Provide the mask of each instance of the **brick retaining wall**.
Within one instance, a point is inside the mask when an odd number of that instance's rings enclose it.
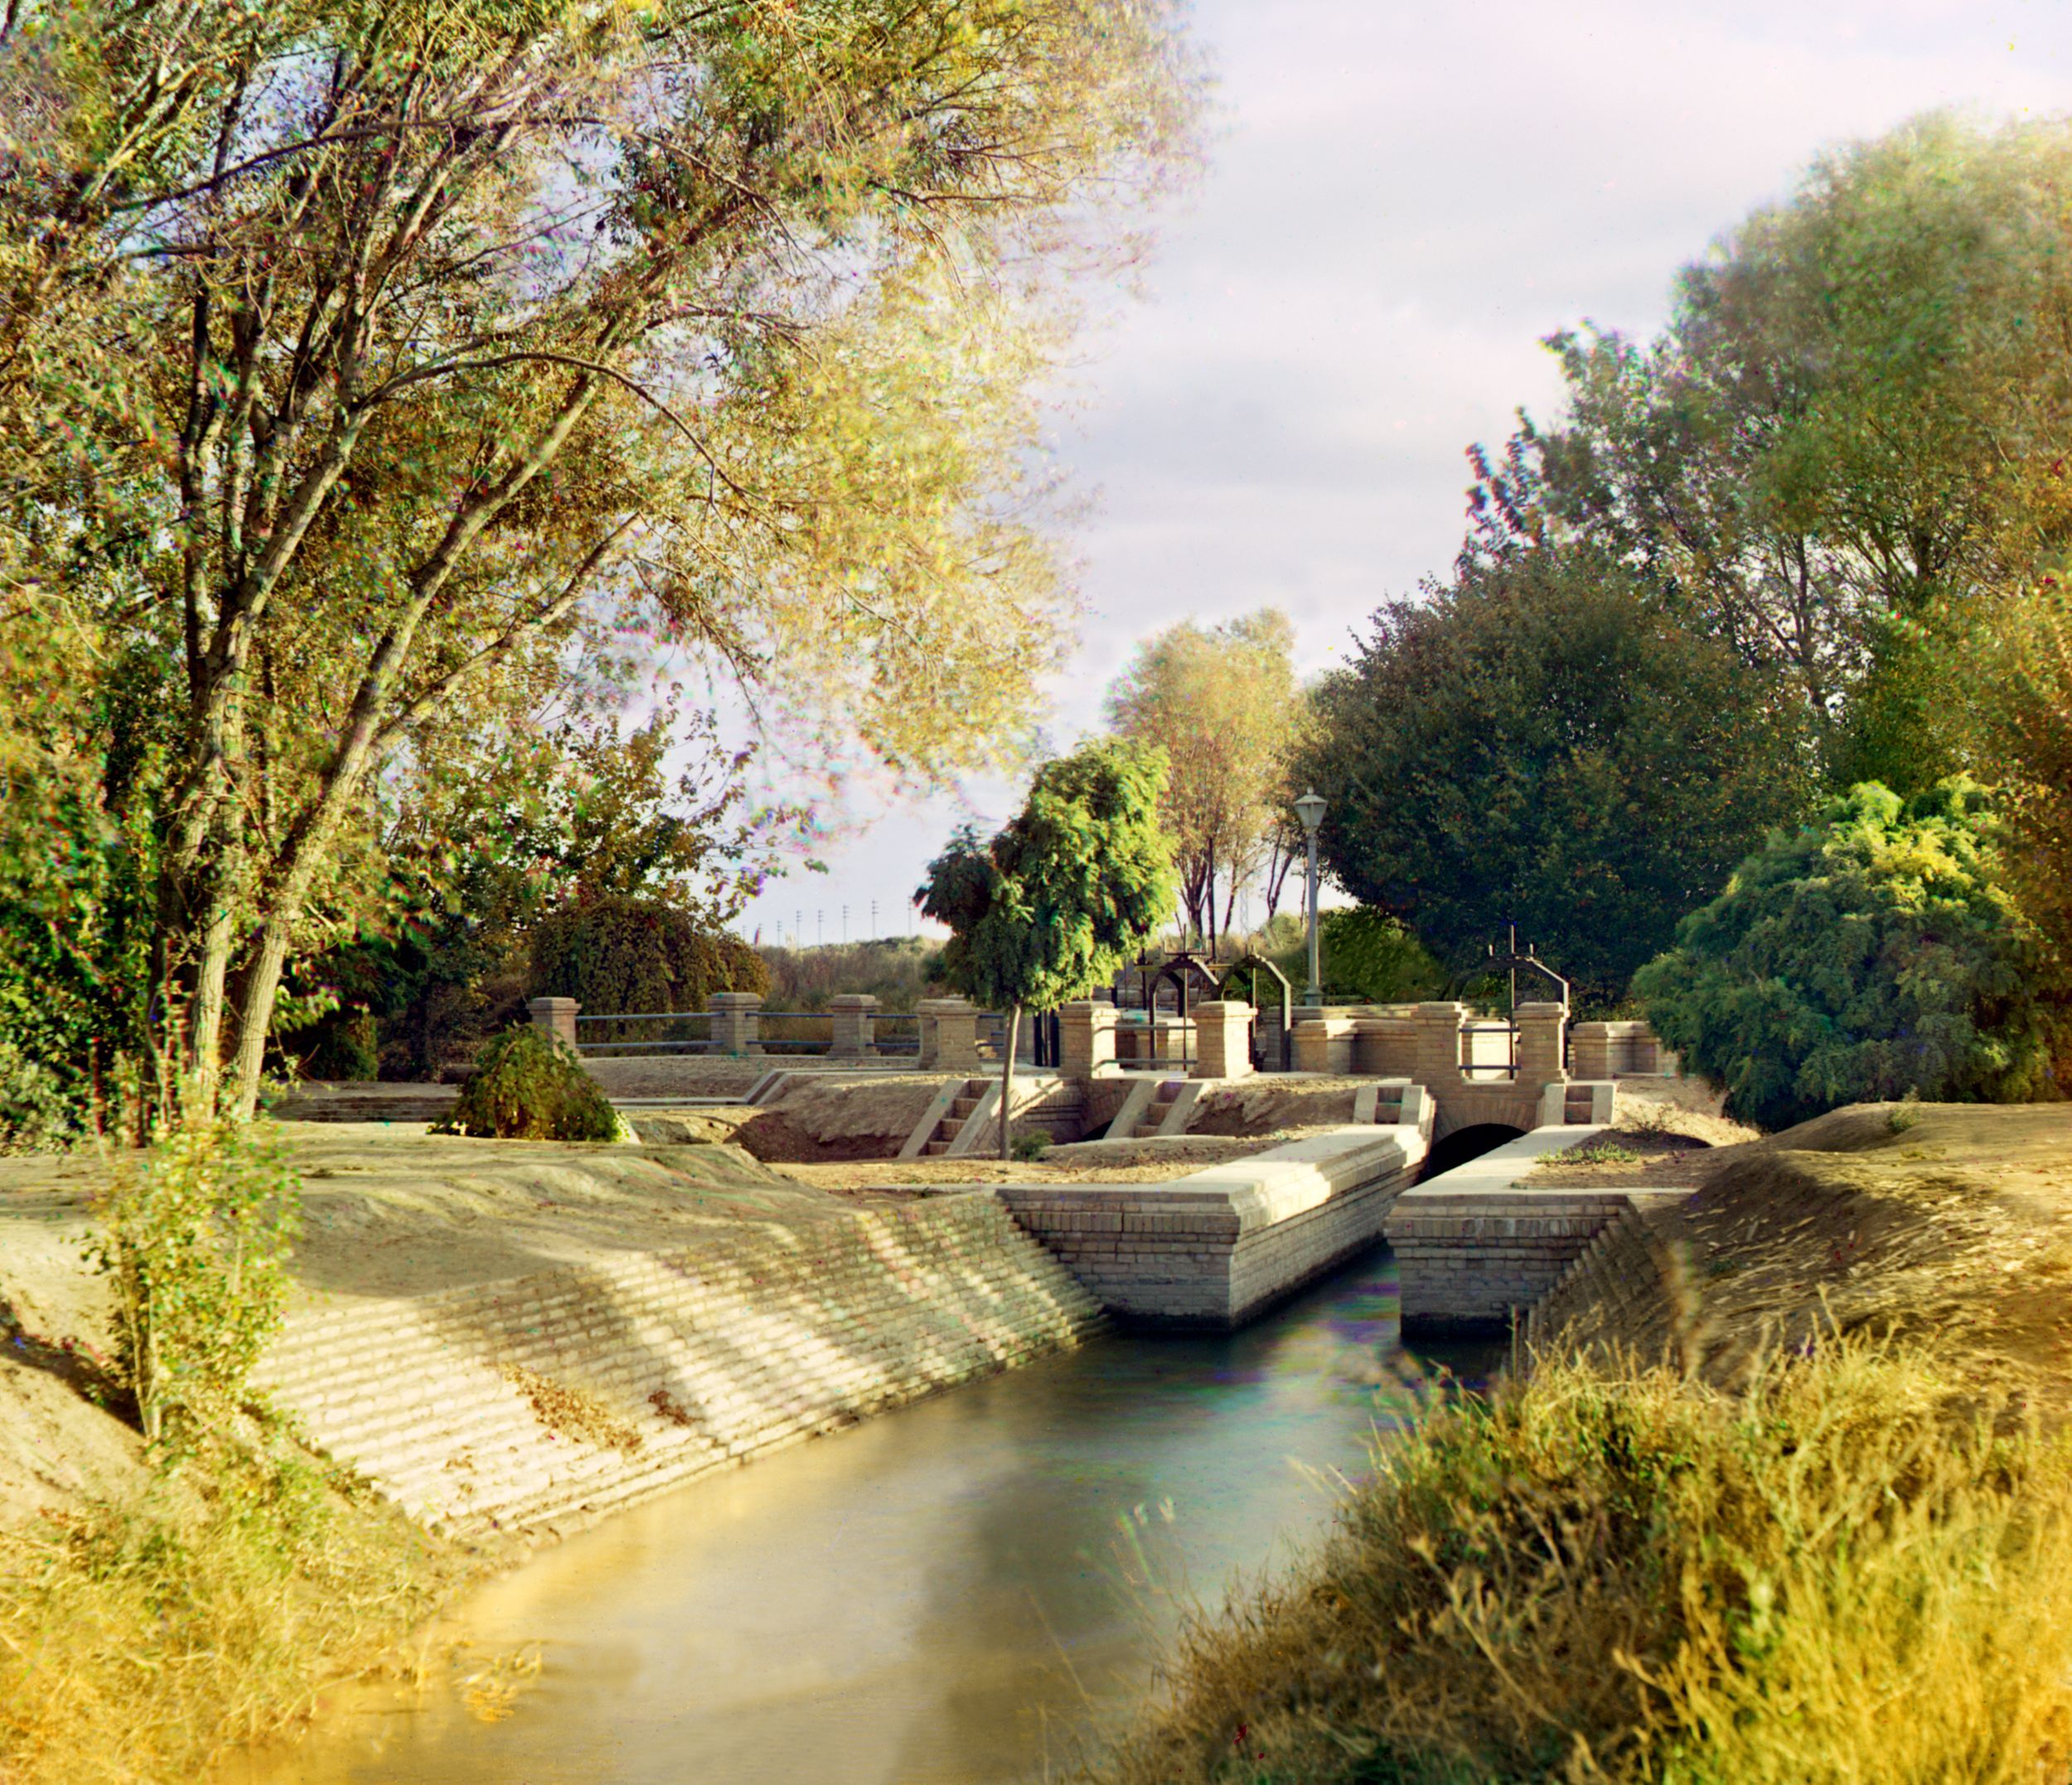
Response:
[[[1006,1185],[997,1192],[1004,1202],[1115,1315],[1140,1323],[1218,1328],[1237,1327],[1381,1237],[1383,1218],[1425,1158],[1429,1116],[1423,1126],[1345,1126],[1164,1183]]]
[[[680,1250],[633,1252],[605,1265],[566,1267],[424,1297],[305,1309],[293,1315],[256,1378],[318,1445],[428,1527],[465,1536],[564,1528],[785,1444],[1079,1342],[1101,1323],[1099,1304],[988,1195],[978,1192],[843,1212],[801,1228],[746,1223],[738,1236]]]

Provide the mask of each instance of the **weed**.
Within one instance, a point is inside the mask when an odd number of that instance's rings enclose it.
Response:
[[[151,1444],[192,1442],[201,1432],[225,1428],[246,1398],[246,1378],[280,1321],[288,1291],[286,1261],[298,1226],[298,1187],[278,1134],[256,1125],[196,1118],[164,1130],[142,1160],[123,1160],[96,1208],[100,1230],[87,1246],[87,1257],[114,1286],[117,1376],[135,1400],[143,1434]]]
[[[1760,1365],[1742,1395],[1721,1393],[1677,1371],[1550,1362],[1483,1401],[1433,1412],[1409,1440],[1377,1449],[1375,1478],[1351,1496],[1325,1552],[1295,1579],[1195,1628],[1184,1641],[1170,1702],[1091,1777],[1112,1785],[1198,1785],[1245,1778],[1350,1785],[1385,1781],[1592,1781],[1600,1785],[1886,1785],[1944,1778],[1987,1785],[2062,1777],[2072,1720],[2072,1456],[2003,1407],[1984,1409],[1925,1353],[1842,1339]]]
[[[1010,1147],[1014,1159],[1027,1163],[1040,1159],[1052,1144],[1052,1136],[1043,1129],[1029,1129],[1014,1136]]]
[[[158,1473],[137,1501],[0,1528],[0,1778],[24,1785],[84,1785],[199,1777],[229,1749],[290,1727],[307,1715],[326,1681],[384,1662],[409,1628],[457,1583],[461,1564],[363,1491],[327,1473],[276,1434],[244,1446],[205,1440]]]

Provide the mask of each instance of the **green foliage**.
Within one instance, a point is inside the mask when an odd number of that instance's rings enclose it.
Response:
[[[773,1009],[816,1011],[824,1009],[830,997],[840,994],[864,994],[878,998],[884,1012],[911,1012],[919,999],[942,989],[942,949],[926,938],[888,937],[854,943],[789,947],[765,945],[757,950],[769,971],[772,983],[765,998]]]
[[[1026,1130],[1014,1137],[1011,1145],[1011,1155],[1016,1160],[1026,1163],[1039,1160],[1052,1145],[1052,1138],[1048,1131],[1038,1128]]]
[[[758,952],[732,933],[703,929],[690,915],[648,899],[604,897],[551,913],[540,920],[532,931],[528,996],[559,995],[575,998],[592,1013],[702,1010],[709,994],[724,990],[767,994],[772,983],[768,967]]]
[[[1355,662],[1319,686],[1317,738],[1296,766],[1328,803],[1319,839],[1322,863],[1336,883],[1366,906],[1400,918],[1450,970],[1467,970],[1510,926],[1573,982],[1579,1002],[1615,1004],[1634,970],[1670,943],[1677,920],[1709,897],[1769,825],[1796,815],[1806,801],[1807,761],[1802,723],[1768,683],[1716,642],[1692,636],[1638,591],[1619,568],[1588,552],[1534,549],[1412,601],[1383,607]]]
[[[395,791],[425,803],[476,737],[523,732],[662,663],[737,688],[830,771],[864,756],[921,781],[1015,754],[1076,617],[1042,459],[1043,394],[1077,319],[1072,273],[1129,263],[1146,197],[1187,151],[1195,79],[1174,0],[846,0],[801,8],[765,0],[589,10],[501,2],[369,10],[347,0],[288,0],[259,8],[84,0],[6,13],[7,172],[0,192],[0,625],[38,650],[27,691],[66,714],[68,753],[97,773],[119,755],[106,703],[73,714],[64,694],[139,660],[159,668],[165,792],[140,999],[156,1052],[251,1107],[291,963],[351,936],[379,856],[370,834]],[[630,853],[594,891],[666,887],[681,838],[619,824],[608,785],[575,828]],[[637,691],[674,723],[680,689]]]
[[[1556,1357],[1376,1441],[1373,1473],[1347,1492],[1330,1543],[1299,1570],[1188,1630],[1164,1693],[1132,1734],[1082,1776],[1092,1785],[1921,1785],[1930,1780],[2019,1785],[2061,1767],[2072,1653],[2072,1492],[2065,1448],[2003,1406],[2000,1425],[1979,1412],[1979,1387],[1921,1352],[1857,1339],[1760,1361],[1740,1394],[1721,1393],[1675,1367],[1605,1370]]]
[[[1821,822],[1776,835],[1736,870],[1725,892],[1682,923],[1674,947],[1636,976],[1635,988],[1657,1032],[1695,1070],[1726,1090],[1727,1112],[1774,1129],[1789,1126],[1839,1105],[1916,1095],[1928,1101],[2021,1101],[2044,1091],[2061,1005],[2041,978],[2038,938],[2005,888],[1996,801],[1975,784],[1952,779],[1907,802],[1878,785],[1861,785],[1832,804]]]
[[[1440,997],[1446,991],[1447,975],[1424,945],[1400,920],[1368,907],[1334,907],[1319,912],[1319,942],[1325,983],[1331,994],[1368,1003],[1401,1003]],[[1300,942],[1278,963],[1299,988],[1306,975],[1306,942]]]
[[[81,1506],[62,1517],[9,1521],[0,1531],[0,1773],[13,1785],[63,1785],[215,1777],[229,1749],[305,1729],[318,1691],[335,1681],[409,1661],[409,1634],[462,1578],[467,1566],[366,1488],[322,1471],[276,1431],[257,1444],[219,1444],[182,1456],[173,1473],[152,1479],[138,1497]]]
[[[278,1132],[245,1124],[196,1118],[164,1130],[142,1159],[123,1160],[96,1210],[99,1228],[87,1254],[113,1288],[117,1359],[123,1384],[134,1394],[146,1439],[186,1444],[224,1429],[244,1404],[249,1373],[281,1321],[288,1288],[286,1264],[298,1227],[298,1184]]]
[[[1292,666],[1293,627],[1285,614],[1270,607],[1213,628],[1184,622],[1140,643],[1129,667],[1109,689],[1107,714],[1117,733],[1164,751],[1169,770],[1160,814],[1173,842],[1180,892],[1193,934],[1213,945],[1227,929],[1240,882],[1251,871],[1262,868],[1270,905],[1276,901],[1295,850],[1285,782],[1289,760],[1307,720],[1307,705]]]
[[[510,1028],[490,1044],[459,1096],[452,1115],[434,1130],[477,1137],[569,1141],[612,1141],[624,1133],[621,1118],[572,1048],[545,1029],[529,1024]]]
[[[1159,825],[1158,805],[1166,772],[1163,752],[1132,743],[1092,743],[1038,770],[1023,811],[987,844],[967,827],[930,866],[928,880],[916,893],[923,912],[955,932],[943,951],[943,975],[951,984],[988,1007],[1048,1009],[1084,995],[1108,978],[1153,934],[1171,907],[1175,883],[1169,844]]]
[[[2055,565],[2072,534],[2072,495],[2062,460],[2072,386],[2060,341],[2072,306],[2063,199],[2072,152],[2056,119],[1985,129],[1934,116],[1818,160],[1789,201],[1755,212],[1681,277],[1668,328],[1647,346],[1590,330],[1552,338],[1567,381],[1567,414],[1551,432],[1527,426],[1500,461],[1483,457],[1476,552],[1502,554],[1524,541],[1587,539],[1637,571],[1683,623],[1775,673],[1813,724],[1829,788],[1876,778],[1910,794],[1979,757],[1998,694],[1975,658],[1997,595]]]

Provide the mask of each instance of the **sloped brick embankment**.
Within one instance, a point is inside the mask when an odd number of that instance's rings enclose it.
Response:
[[[563,1528],[781,1445],[1078,1342],[1101,1323],[1099,1305],[990,1195],[963,1194],[854,1210],[798,1228],[750,1224],[685,1247],[632,1250],[409,1299],[363,1298],[303,1309],[264,1363],[259,1384],[301,1420],[309,1438],[432,1529],[474,1539]]]

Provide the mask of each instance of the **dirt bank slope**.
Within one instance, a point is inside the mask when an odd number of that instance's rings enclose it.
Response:
[[[1798,1345],[1825,1327],[1924,1336],[1969,1378],[2021,1387],[2055,1419],[2072,1414],[2072,1104],[2019,1106],[1880,1105],[1847,1108],[1772,1138],[1687,1159],[1702,1187],[1681,1208],[1633,1218],[1548,1301],[1535,1327],[1540,1342],[1563,1350],[1612,1344],[1671,1345],[1712,1380],[1735,1381],[1763,1344]]]

